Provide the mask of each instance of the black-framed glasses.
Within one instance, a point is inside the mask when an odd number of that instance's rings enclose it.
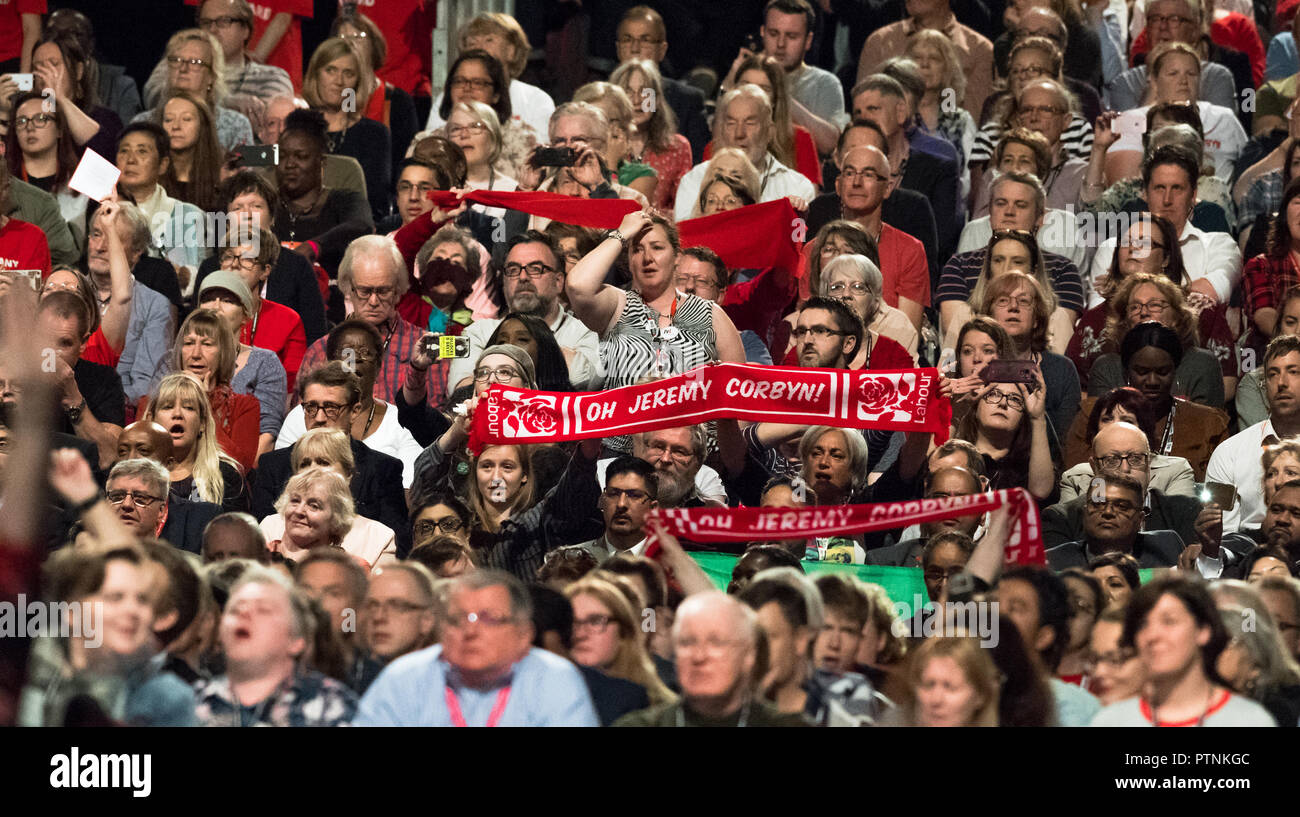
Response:
[[[478,91],[489,90],[494,88],[494,82],[490,79],[459,77],[454,77],[448,82],[449,86],[457,88],[469,88]]]
[[[449,137],[454,139],[460,136],[477,136],[487,131],[488,126],[480,120],[466,125],[454,125],[449,123],[446,127],[446,132]]]
[[[848,168],[842,169],[840,175],[848,181],[852,182],[856,179],[860,179],[866,182],[880,182],[888,180],[888,177],[883,176],[874,170],[869,168],[858,170]]]
[[[330,402],[312,402],[305,402],[301,404],[303,409],[305,418],[310,419],[315,418],[319,413],[323,411],[329,420],[336,420],[340,415],[348,406],[341,404]]]
[[[650,501],[650,497],[647,492],[637,489],[622,489],[611,487],[606,487],[603,491],[603,497],[612,502],[618,502],[622,497],[626,496],[630,503],[642,503]]]
[[[1097,459],[1106,470],[1117,470],[1126,462],[1132,468],[1141,470],[1146,468],[1151,458],[1151,454],[1139,452],[1133,452],[1125,454],[1111,454],[1102,456]]]
[[[633,37],[629,35],[622,35],[617,38],[616,43],[621,46],[625,47],[629,47],[633,45],[646,46],[655,46],[665,41],[662,39],[648,35],[640,37]]]
[[[810,334],[817,340],[825,340],[831,337],[847,335],[848,333],[839,330],[835,330],[822,326],[816,326],[812,327],[797,327],[790,333],[796,342],[801,342]]]
[[[460,518],[455,516],[449,516],[436,520],[420,520],[414,525],[413,532],[417,538],[435,535],[439,532],[443,534],[452,534],[462,529],[465,525]]]
[[[474,370],[474,380],[477,382],[487,382],[506,383],[513,379],[523,379],[517,368],[510,366],[502,366],[497,368],[481,367]]]
[[[135,506],[141,508],[148,508],[157,502],[163,501],[163,498],[131,490],[111,490],[106,493],[106,497],[109,503],[115,506],[119,506],[124,503],[129,496]]]
[[[999,406],[1004,404],[1013,409],[1019,411],[1023,411],[1025,407],[1025,401],[1020,395],[1012,393],[1005,393],[995,389],[984,394],[982,400],[987,404],[993,406]]]
[[[245,24],[246,21],[240,18],[231,16],[220,16],[220,17],[200,19],[198,23],[199,28],[206,31],[216,28],[220,28],[224,29],[239,24]]]
[[[1087,505],[1094,511],[1100,512],[1108,508],[1117,514],[1126,517],[1130,517],[1140,510],[1140,506],[1136,505],[1128,500],[1120,499],[1108,499],[1100,501],[1094,500],[1090,498]]]
[[[379,301],[383,302],[387,301],[393,297],[396,290],[393,286],[377,287],[357,286],[353,285],[352,289],[354,294],[361,302],[367,302],[374,298],[378,298]]]
[[[536,280],[547,274],[557,272],[555,268],[538,261],[523,265],[512,263],[506,264],[503,270],[504,277],[508,279],[516,279],[526,274],[529,279]]]
[[[421,197],[426,197],[428,193],[440,189],[434,184],[425,182],[425,183],[414,184],[408,181],[403,180],[398,182],[396,186],[396,191],[399,196],[404,196],[409,195],[412,190],[416,190]]]
[[[590,630],[600,633],[604,632],[614,620],[611,616],[600,614],[593,614],[593,615],[578,619],[574,619],[573,624],[573,632],[576,634],[581,631]]]
[[[32,117],[24,116],[19,116],[14,119],[14,128],[17,130],[29,127],[33,129],[43,129],[47,127],[55,121],[55,116],[51,114],[42,112]]]
[[[233,266],[246,271],[251,271],[260,265],[259,260],[255,257],[250,257],[234,252],[227,251],[220,256],[220,267],[227,270]]]

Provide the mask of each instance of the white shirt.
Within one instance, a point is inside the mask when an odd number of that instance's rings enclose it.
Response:
[[[1226,183],[1231,181],[1236,162],[1248,141],[1248,137],[1234,111],[1205,101],[1199,101],[1198,107],[1203,127],[1205,153],[1214,163],[1214,175]],[[1143,152],[1140,133],[1128,130],[1109,148],[1108,152],[1126,151]],[[1134,109],[1144,122],[1150,105]]]
[[[1238,498],[1232,510],[1223,512],[1223,530],[1225,534],[1239,531],[1245,528],[1258,528],[1262,526],[1266,509],[1263,492],[1263,477],[1262,450],[1266,439],[1276,442],[1280,437],[1274,429],[1269,418],[1245,429],[1220,443],[1213,453],[1206,470],[1205,480],[1237,486]]]
[[[592,384],[604,379],[604,371],[600,364],[599,337],[567,310],[562,309],[559,318],[550,327],[560,348],[574,350],[574,358],[569,364],[569,380],[575,388],[586,389]],[[474,364],[501,322],[498,318],[477,319],[464,330],[460,337],[468,339],[470,353],[468,357],[453,359],[450,364],[447,383],[449,394],[461,380],[472,376]]]
[[[473,190],[482,190],[508,192],[518,191],[518,181],[500,172],[494,172],[487,182],[476,182],[472,180],[466,180],[466,186]],[[494,218],[504,219],[506,210],[501,207],[490,207],[480,204],[472,204],[471,208]]]
[[[810,203],[816,195],[816,187],[807,177],[785,166],[768,153],[766,167],[760,171],[761,185],[759,203],[772,201],[792,195],[802,198]],[[676,195],[674,210],[676,220],[681,221],[691,218],[699,199],[701,185],[710,162],[706,161],[695,166],[681,178]]]
[[[517,119],[530,126],[540,139],[549,132],[549,120],[556,107],[551,97],[542,89],[519,80],[512,80],[509,86],[510,101],[513,119]],[[433,130],[441,127],[445,122],[439,114],[444,94],[439,94],[432,104],[426,130]]]
[[[695,490],[704,500],[717,502],[723,505],[728,504],[727,495],[720,476],[717,471],[706,465],[702,465],[695,478]],[[602,490],[605,486],[605,476],[606,470],[614,458],[597,460],[597,477]]]
[[[1045,214],[1043,224],[1037,232],[1038,242],[1041,250],[1069,258],[1080,271],[1087,269],[1087,257],[1088,249],[1083,242],[1077,240],[1078,230],[1077,218],[1072,212],[1056,209],[1048,209]],[[957,253],[986,249],[993,232],[989,215],[968,222],[961,232]]]
[[[1184,266],[1191,281],[1206,277],[1213,286],[1221,303],[1227,303],[1233,291],[1239,284],[1242,274],[1242,253],[1232,236],[1226,233],[1201,231],[1188,221],[1181,234],[1180,243]],[[1112,237],[1103,242],[1094,259],[1088,281],[1091,292],[1088,304],[1090,308],[1102,303],[1102,299],[1096,292],[1096,283],[1101,276],[1108,275],[1118,240]]]
[[[397,422],[397,408],[389,403],[378,428],[361,442],[371,449],[394,457],[400,460],[403,466],[403,488],[410,488],[413,481],[414,462],[423,449],[408,431]],[[286,448],[297,442],[306,432],[301,404],[294,407],[287,416],[282,426],[275,445],[276,449]]]
[[[603,534],[600,538],[581,543],[577,546],[582,547],[592,553],[596,558],[601,563],[620,553],[624,553],[634,556],[643,556],[648,545],[648,540],[644,538],[633,547],[625,550],[621,550],[609,544]]]

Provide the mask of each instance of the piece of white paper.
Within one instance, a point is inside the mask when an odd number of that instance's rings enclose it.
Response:
[[[86,149],[78,166],[68,184],[70,188],[85,195],[99,203],[111,195],[115,188],[121,172],[115,165],[92,150]]]

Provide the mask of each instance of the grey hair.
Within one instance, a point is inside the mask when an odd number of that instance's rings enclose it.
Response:
[[[478,569],[455,578],[447,595],[448,599],[460,590],[481,590],[496,586],[504,587],[509,593],[511,615],[518,623],[532,623],[533,607],[531,596],[523,583],[513,575],[504,571],[493,569]]]
[[[692,451],[702,464],[708,453],[708,441],[706,428],[702,425],[694,425],[690,427],[690,440]],[[643,448],[647,443],[648,438],[652,431],[639,432],[635,439]]]
[[[1293,685],[1300,681],[1300,667],[1283,646],[1277,628],[1262,599],[1254,588],[1249,588],[1249,595],[1253,598],[1250,606],[1227,605],[1220,607],[1219,612],[1230,639],[1240,644],[1260,673],[1253,689],[1244,691],[1255,697],[1279,687]]]
[[[852,480],[852,488],[855,493],[865,487],[868,475],[867,464],[869,455],[867,443],[863,435],[854,429],[820,425],[809,427],[804,433],[799,442],[799,457],[801,462],[809,461],[813,447],[822,436],[833,431],[841,431],[849,452],[849,460],[848,465]]]
[[[1192,126],[1184,123],[1177,123],[1163,126],[1152,132],[1148,142],[1148,152],[1153,151],[1157,146],[1168,144],[1177,145],[1191,150],[1197,158],[1199,165],[1204,165],[1206,161],[1203,139]]]
[[[819,295],[829,297],[829,282],[833,272],[846,272],[865,285],[877,300],[881,299],[883,290],[883,275],[878,266],[863,254],[845,254],[832,259],[822,270],[820,278]]]
[[[596,133],[594,134],[598,139],[607,141],[609,134],[609,122],[603,111],[594,105],[584,102],[566,102],[556,107],[548,122],[548,139],[561,118],[573,116],[585,117],[594,123]]]
[[[255,564],[250,564],[230,588],[228,597],[233,598],[242,587],[252,584],[272,585],[285,591],[290,602],[291,620],[291,635],[305,639],[309,649],[315,634],[315,618],[310,608],[310,601],[302,591],[281,571]]]
[[[415,260],[416,268],[422,270],[429,262],[436,248],[446,243],[456,243],[460,245],[465,254],[467,271],[476,279],[481,271],[481,259],[477,243],[469,232],[453,224],[449,223],[438,229],[430,239],[420,248]]]
[[[290,477],[274,505],[275,510],[283,519],[292,493],[305,490],[313,485],[324,484],[329,495],[329,502],[331,513],[331,533],[340,543],[351,529],[357,517],[354,501],[351,494],[348,482],[342,475],[332,469],[313,467],[299,472]]]
[[[136,204],[124,202],[117,202],[121,221],[126,227],[126,241],[130,245],[126,248],[128,255],[145,252],[153,245],[153,235],[147,218]],[[101,218],[101,214],[97,211],[95,218]]]
[[[766,119],[769,130],[771,128],[773,114],[773,105],[768,93],[758,86],[750,83],[739,84],[723,95],[717,106],[717,111],[724,116],[726,111],[732,102],[743,97],[752,98],[757,102]]]
[[[170,479],[169,472],[158,462],[143,458],[134,458],[121,461],[114,465],[109,474],[107,484],[118,478],[138,478],[150,485],[150,489],[166,500],[170,487]]]
[[[751,651],[756,648],[758,641],[758,621],[756,612],[737,599],[718,590],[713,590],[691,594],[685,599],[677,609],[672,632],[674,642],[679,638],[683,620],[691,616],[703,614],[710,615],[715,611],[707,609],[717,605],[725,607],[736,625],[737,634],[743,638]]]
[[[381,235],[366,235],[356,239],[349,244],[340,263],[338,271],[338,285],[340,290],[346,293],[351,293],[353,286],[352,271],[359,257],[366,258],[381,257],[388,261],[394,278],[395,298],[400,299],[410,289],[405,262],[398,247],[392,239]]]

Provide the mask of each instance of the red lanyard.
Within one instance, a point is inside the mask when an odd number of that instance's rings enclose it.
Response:
[[[450,719],[454,727],[467,727],[456,694],[448,685],[445,689],[445,697]],[[511,690],[511,686],[506,686],[498,692],[496,702],[487,720],[485,726],[489,728],[497,726],[506,706]]]

